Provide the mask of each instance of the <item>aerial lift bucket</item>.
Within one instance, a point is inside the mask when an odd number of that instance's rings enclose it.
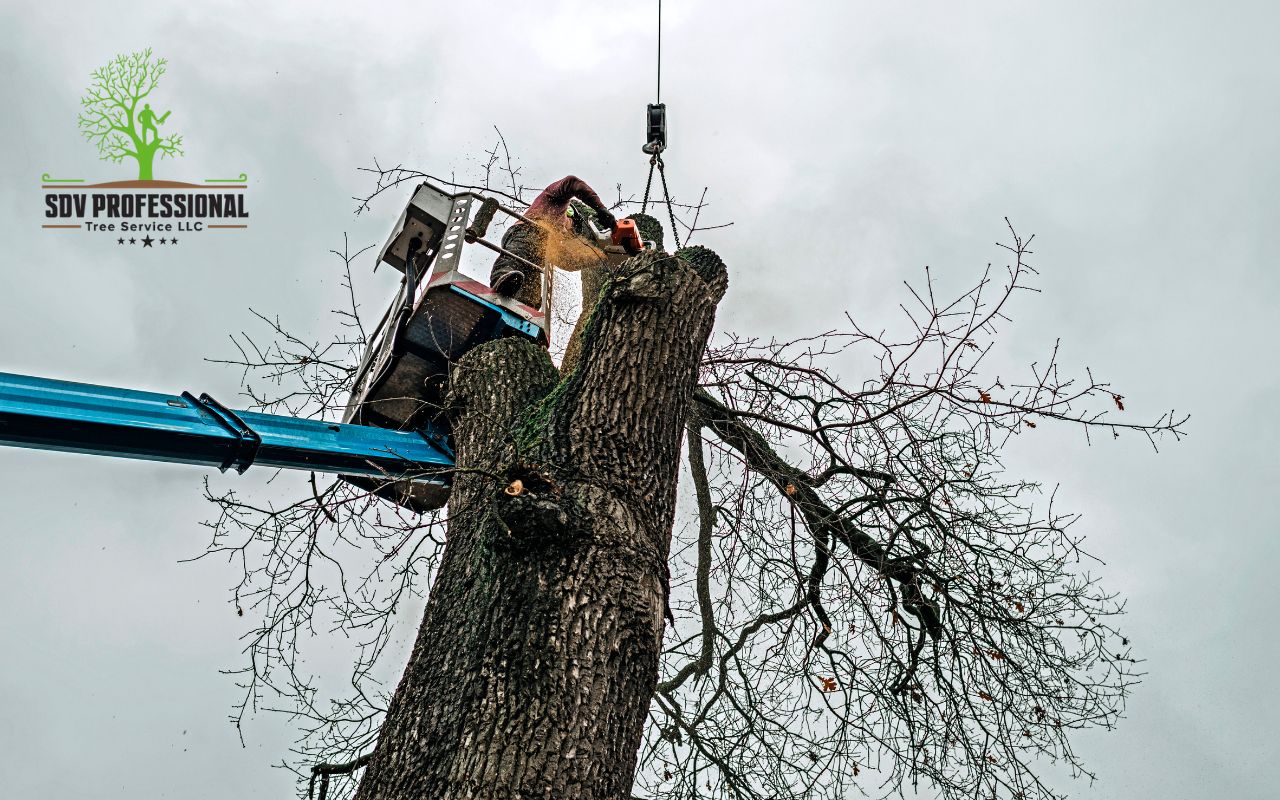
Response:
[[[498,211],[515,222],[546,228],[543,223],[529,219],[489,198],[470,192],[451,194],[425,181],[418,186],[381,252],[378,264],[386,263],[404,274],[399,292],[375,330],[355,377],[343,422],[400,430],[430,430],[448,435],[451,427],[444,408],[450,364],[478,345],[501,338],[520,337],[548,346],[550,288],[543,268],[489,240],[488,231]],[[463,247],[477,245],[521,262],[543,278],[543,309],[537,309],[498,293],[483,282],[462,273]],[[644,246],[632,220],[620,220],[614,232],[602,231],[586,218],[583,238],[571,237],[556,247],[556,266],[571,272],[590,264],[616,264]],[[351,476],[346,479],[418,512],[443,506],[448,494],[434,486],[410,481]]]
[[[497,210],[529,224],[538,224],[490,200],[469,192],[452,195],[424,181],[417,189],[381,252],[379,263],[386,263],[405,274],[399,292],[369,340],[368,348],[357,370],[343,422],[401,430],[433,429],[448,434],[450,424],[443,410],[450,364],[478,345],[501,338],[516,336],[548,345],[547,318],[545,312],[494,292],[487,284],[461,273],[463,247],[477,243],[497,253],[508,252],[485,237]],[[448,494],[432,486],[408,481],[346,475],[346,480],[419,512],[444,505]]]

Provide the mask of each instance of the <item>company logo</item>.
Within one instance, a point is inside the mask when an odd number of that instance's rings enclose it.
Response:
[[[158,87],[167,70],[167,59],[155,57],[151,49],[118,56],[93,72],[81,104],[78,126],[85,139],[95,146],[101,160],[124,166],[137,178],[91,183],[81,178],[55,178],[46,172],[43,176],[45,230],[95,233],[116,245],[148,248],[173,247],[191,236],[213,231],[240,231],[248,227],[245,199],[247,175],[242,171],[236,178],[208,178],[197,181],[155,178],[157,167],[184,155],[184,138],[176,131],[173,111]]]

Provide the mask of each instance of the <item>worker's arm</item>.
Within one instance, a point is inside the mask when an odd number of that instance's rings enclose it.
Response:
[[[547,187],[543,192],[559,204],[567,204],[571,198],[576,198],[583,202],[595,211],[604,225],[610,229],[615,228],[616,222],[612,214],[595,191],[584,181],[573,175],[569,175]]]

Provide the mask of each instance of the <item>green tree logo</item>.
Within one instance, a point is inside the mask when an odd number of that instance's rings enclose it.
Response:
[[[153,180],[153,160],[158,152],[163,158],[182,155],[182,137],[174,134],[160,136],[159,127],[164,125],[171,112],[157,114],[146,100],[166,71],[167,59],[152,57],[152,49],[118,56],[106,65],[94,71],[87,95],[81,99],[82,108],[79,118],[79,126],[84,136],[97,146],[101,159],[121,164],[127,156],[138,161],[138,180]]]

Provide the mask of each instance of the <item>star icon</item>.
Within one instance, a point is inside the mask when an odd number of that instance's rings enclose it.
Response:
[[[122,236],[121,238],[118,239],[118,243],[122,245],[124,244],[124,240]]]
[[[134,238],[130,238],[129,241],[130,244],[132,244],[136,243],[136,239]]]
[[[162,238],[159,239],[159,243],[162,245],[166,244],[166,239],[162,237]]]
[[[153,240],[149,235],[142,240],[143,247],[153,247]]]
[[[176,237],[170,239],[170,244],[176,244],[178,240],[177,241]]]

